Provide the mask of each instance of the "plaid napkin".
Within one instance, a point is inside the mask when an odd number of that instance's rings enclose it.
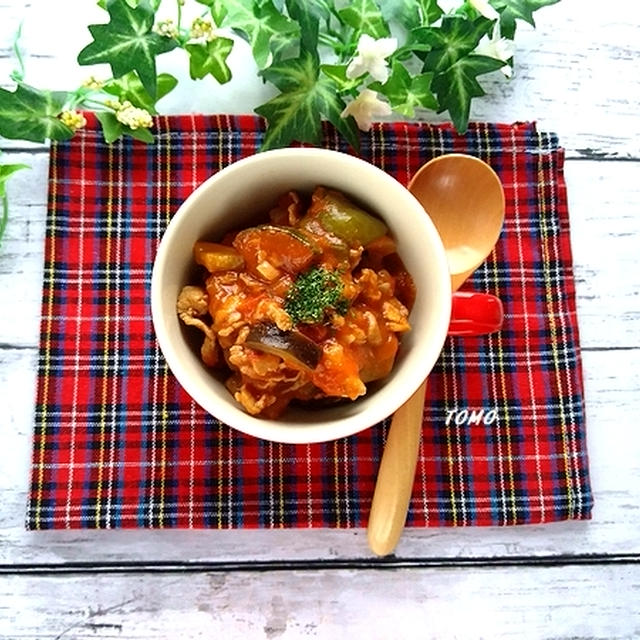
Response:
[[[52,144],[40,346],[31,483],[27,522],[30,529],[145,527],[365,527],[388,425],[386,421],[356,436],[321,444],[287,446],[242,435],[208,415],[191,400],[169,372],[155,341],[149,306],[150,275],[157,245],[178,204],[203,180],[231,162],[257,152],[264,133],[263,121],[252,116],[190,116],[157,117],[155,124],[156,143],[149,146],[131,141],[105,145],[94,117],[71,142]],[[428,385],[422,443],[408,521],[408,526],[507,525],[589,518],[592,505],[585,440],[583,391],[562,151],[554,135],[538,132],[533,124],[473,124],[465,135],[458,135],[447,125],[393,123],[377,125],[363,138],[360,155],[406,183],[420,165],[436,155],[456,151],[476,155],[491,164],[504,182],[507,204],[505,227],[496,251],[465,286],[499,295],[507,313],[503,330],[491,336],[448,339]],[[325,127],[324,146],[349,152],[332,128]]]

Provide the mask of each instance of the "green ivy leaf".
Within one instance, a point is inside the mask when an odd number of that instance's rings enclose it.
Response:
[[[233,40],[227,38],[219,37],[202,44],[187,44],[185,48],[189,55],[190,67],[190,75],[192,79],[200,79],[210,74],[221,84],[228,82],[232,76],[231,71],[226,62],[228,56],[232,50],[234,44]]]
[[[155,13],[158,10],[162,0],[150,0],[150,3]],[[140,4],[140,0],[126,0],[127,4],[134,9]],[[98,0],[97,4],[101,9],[107,10],[107,5],[109,0]]]
[[[114,77],[120,77],[131,71],[136,71],[145,89],[152,98],[156,98],[156,57],[175,48],[178,43],[174,40],[152,32],[155,12],[148,0],[140,0],[135,8],[131,7],[126,0],[107,0],[106,8],[110,16],[110,22],[106,24],[89,25],[89,30],[94,40],[79,53],[77,62],[81,65],[89,65],[107,62],[111,67]]]
[[[307,0],[287,0],[286,3],[290,17],[298,23],[300,34],[300,47],[318,58],[317,48],[319,35],[319,18],[313,11],[313,5]]]
[[[70,95],[63,92],[54,92],[39,90],[24,84],[19,84],[14,92],[0,88],[0,135],[6,138],[27,140],[35,142],[43,142],[48,139],[55,140],[66,140],[71,138],[74,132],[59,120],[58,116],[62,111]]]
[[[154,136],[148,129],[144,128],[132,129],[119,121],[113,112],[103,111],[97,111],[95,114],[101,125],[104,138],[106,143],[111,144],[122,136],[126,135],[147,143],[154,143]]]
[[[1,208],[0,219],[0,244],[3,237],[7,226],[9,217],[8,213],[9,209],[8,200],[6,194],[0,194],[0,204]]]
[[[22,164],[5,164],[0,166],[0,205],[1,209],[0,216],[0,241],[2,240],[8,221],[8,200],[6,190],[6,183],[8,179],[12,174],[21,169],[30,168],[28,165]]]
[[[348,65],[333,65],[323,64],[319,66],[322,73],[323,73],[335,83],[341,93],[349,93],[356,89],[361,83],[361,78],[348,78],[346,72]]]
[[[226,4],[226,0],[195,0],[199,3],[208,7],[213,20],[216,26],[220,26],[227,14]]]
[[[359,134],[353,118],[345,119],[340,116],[346,105],[339,96],[338,86],[327,74],[320,74],[320,59],[317,49],[319,33],[319,21],[309,4],[298,0],[287,0],[287,6],[291,15],[297,20],[300,30],[300,55],[296,58],[278,59],[269,67],[261,72],[262,77],[274,84],[282,93],[254,110],[266,118],[268,125],[262,149],[285,146],[294,141],[316,144],[320,141],[322,132],[322,117],[328,119],[354,148],[359,148]]]
[[[561,0],[494,0],[492,3],[496,9],[507,13],[515,19],[520,19],[535,27],[535,22],[533,13],[543,7],[552,5],[557,3]]]
[[[477,76],[498,70],[505,65],[503,61],[485,56],[475,55],[470,55],[458,60],[443,72],[434,77],[432,87],[439,100],[440,111],[448,110],[457,131],[462,134],[467,130],[469,119],[471,101],[473,97],[479,97],[486,94],[477,81]]]
[[[443,15],[443,11],[439,6],[437,0],[381,0],[380,4],[383,17],[389,22],[397,22],[404,26],[407,30],[430,25],[437,21]]]
[[[320,20],[329,21],[335,10],[335,8],[333,0],[307,0],[303,3],[311,14]],[[290,16],[295,19],[294,15],[290,11]],[[287,5],[290,2],[287,0]]]
[[[494,0],[493,5],[500,13],[500,18],[501,34],[505,37],[513,39],[516,31],[516,20],[520,19],[535,27],[534,12],[543,7],[555,4],[561,0]]]
[[[433,73],[423,73],[413,77],[409,73],[399,61],[393,61],[392,70],[388,80],[383,84],[378,82],[371,84],[369,88],[379,92],[386,96],[392,108],[397,112],[408,117],[414,117],[416,107],[423,107],[428,109],[437,110],[439,105],[438,101],[431,90],[431,85],[434,75]]]
[[[210,12],[214,23],[218,26],[222,25],[223,21],[227,14],[226,4],[226,0],[196,0],[201,3],[209,6]]]
[[[316,144],[321,140],[322,129],[321,124],[323,115],[328,119],[354,148],[359,148],[359,135],[353,119],[344,119],[340,115],[345,106],[338,94],[338,88],[330,78],[320,74],[318,60],[312,53],[303,50],[298,58],[279,61],[262,72],[263,76],[278,87],[283,92],[254,110],[269,121],[262,149],[286,146],[294,141]]]
[[[124,134],[124,125],[118,121],[114,113],[104,111],[97,111],[95,114],[102,127],[103,136],[106,142],[110,144],[119,138]]]
[[[358,33],[365,33],[376,39],[388,36],[390,33],[389,27],[384,18],[380,9],[373,0],[352,0],[348,7],[338,10],[341,19]]]
[[[260,69],[264,69],[269,63],[272,54],[276,55],[291,46],[292,41],[298,37],[299,31],[297,24],[280,13],[271,0],[228,0],[223,4],[227,12],[222,25],[230,27],[237,31],[250,43],[254,59]]]
[[[429,45],[430,50],[424,59],[424,69],[438,73],[443,71],[473,51],[477,46],[482,36],[487,34],[492,29],[492,22],[483,18],[471,21],[461,16],[445,16],[442,20],[440,28],[426,27],[413,30],[412,37],[416,42]]]
[[[158,75],[157,80],[156,97],[153,99],[143,86],[139,78],[135,72],[131,72],[121,77],[110,80],[103,87],[104,91],[119,98],[121,102],[127,100],[137,107],[145,109],[152,114],[157,114],[156,102],[169,93],[177,86],[178,80],[173,76],[167,73]]]
[[[26,169],[31,168],[25,164],[0,164],[0,197],[7,195],[6,194],[6,183],[8,180],[8,178],[16,172],[22,169]]]

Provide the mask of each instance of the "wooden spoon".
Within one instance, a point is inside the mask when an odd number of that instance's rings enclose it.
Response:
[[[469,276],[490,254],[498,239],[503,223],[505,202],[503,189],[499,178],[489,165],[474,157],[463,154],[449,154],[435,158],[424,165],[413,177],[408,188],[421,203],[436,226],[446,251],[451,275],[452,291],[456,291]],[[414,481],[422,425],[426,383],[426,379],[407,402],[396,411],[392,419],[379,470],[369,517],[367,536],[371,550],[378,555],[387,555],[394,550],[403,530]]]

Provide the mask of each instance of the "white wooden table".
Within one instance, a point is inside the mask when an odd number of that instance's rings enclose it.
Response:
[[[540,129],[557,132],[568,153],[566,165],[585,380],[588,440],[595,505],[592,521],[532,527],[407,530],[392,560],[379,561],[370,555],[363,530],[225,531],[92,531],[26,532],[24,526],[33,418],[46,203],[47,148],[19,143],[5,144],[4,162],[25,162],[33,166],[10,181],[11,217],[0,259],[0,638],[152,638],[241,637],[492,638],[640,638],[640,182],[640,13],[630,0],[565,0],[537,13],[538,30],[520,28],[515,78],[510,84],[498,79],[486,83],[491,95],[474,106],[473,118],[494,121],[537,120]],[[23,16],[28,81],[47,88],[72,89],[88,72],[75,66],[74,56],[89,39],[84,27],[95,15],[95,2],[71,0],[64,2],[0,0],[0,82],[5,82],[13,66],[9,44]],[[201,84],[166,103],[166,111],[247,112],[264,100],[250,68],[223,91]],[[58,25],[56,12],[65,13],[66,26]]]

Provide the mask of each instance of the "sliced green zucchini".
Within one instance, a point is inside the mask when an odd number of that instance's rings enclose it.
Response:
[[[311,206],[307,215],[311,219],[316,219],[325,231],[343,240],[352,247],[364,246],[388,233],[388,229],[384,222],[358,207],[339,191],[317,187],[312,196]],[[304,217],[300,225],[305,226]],[[309,218],[305,221],[309,223]]]

